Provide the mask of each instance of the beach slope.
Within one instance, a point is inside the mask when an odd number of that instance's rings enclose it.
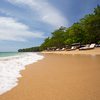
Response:
[[[27,69],[21,72],[23,77],[19,79],[19,83],[17,87],[16,87],[10,91],[2,95],[0,95],[0,100],[100,100],[100,56],[81,55],[62,55],[48,54],[44,54],[45,58],[44,59],[40,61],[30,65],[25,68]]]

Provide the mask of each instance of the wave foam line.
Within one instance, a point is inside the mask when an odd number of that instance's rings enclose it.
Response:
[[[25,69],[25,66],[33,63],[38,61],[39,60],[43,59],[44,57],[35,53],[23,53],[23,54],[16,56],[9,57],[3,58],[0,59],[0,95],[4,94],[5,92],[10,91],[10,90],[18,85],[18,78],[21,77],[20,71]]]

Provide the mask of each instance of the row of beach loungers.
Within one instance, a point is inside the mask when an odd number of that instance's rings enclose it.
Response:
[[[78,49],[81,50],[87,50],[94,49],[96,47],[100,47],[100,45],[97,46],[94,42],[93,44],[88,44],[81,47],[82,46],[72,46],[69,48],[56,48],[48,49],[49,52],[50,50],[53,51],[51,50],[56,51],[70,51]]]

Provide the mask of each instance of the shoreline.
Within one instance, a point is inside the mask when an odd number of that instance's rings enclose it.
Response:
[[[64,55],[48,54],[43,54],[45,58],[44,59],[34,63],[27,66],[25,70],[21,71],[22,78],[19,78],[19,82],[18,86],[14,88],[10,91],[2,95],[0,95],[0,100],[68,100],[87,100],[91,99],[92,100],[100,100],[100,77],[99,79],[100,73],[100,64],[99,62],[100,56],[97,56],[97,59],[90,56],[75,56],[67,55],[69,56]]]
[[[32,64],[38,61],[43,59],[44,58],[43,56],[36,53],[23,53],[23,54],[21,53],[20,55],[18,54],[10,56],[4,57],[3,56],[0,60],[0,72],[1,70],[0,75],[0,95],[1,95],[7,92],[8,91],[10,91],[18,85],[19,80],[20,76],[21,78],[22,76],[20,72],[23,70],[25,70],[26,66],[30,64]]]
[[[67,51],[44,51],[40,53],[47,54],[57,54],[70,55],[68,54],[75,55],[100,55],[100,48],[97,48],[89,50],[84,50],[78,51],[80,50]]]

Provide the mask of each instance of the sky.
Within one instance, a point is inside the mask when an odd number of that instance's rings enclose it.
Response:
[[[100,0],[59,0],[0,0],[0,52],[12,51],[16,51],[21,48],[26,48],[30,47],[37,46],[41,45],[46,37],[50,36],[52,32],[61,26],[69,27],[74,23],[78,21],[79,21],[79,19],[84,17],[87,14],[92,13],[94,8],[99,4],[100,6]]]

